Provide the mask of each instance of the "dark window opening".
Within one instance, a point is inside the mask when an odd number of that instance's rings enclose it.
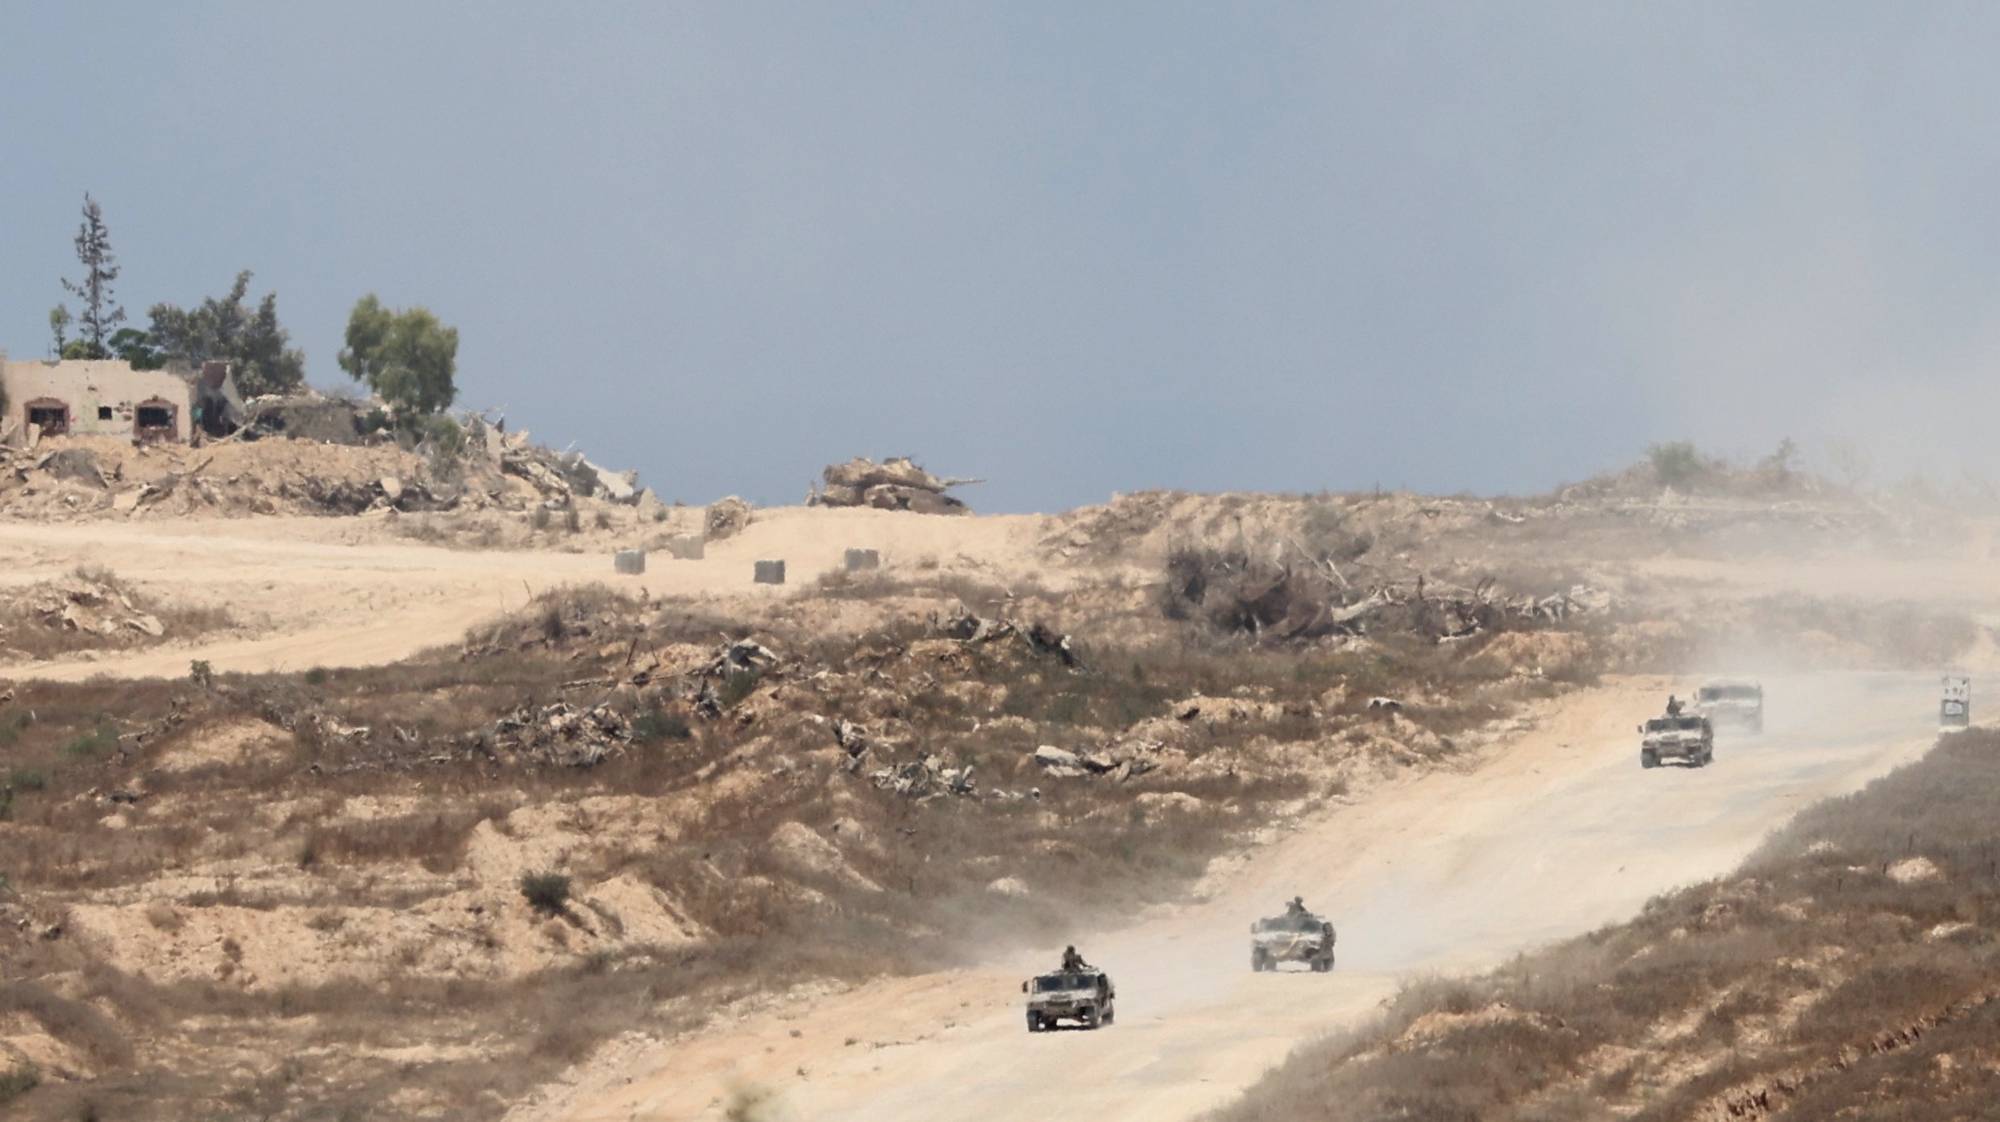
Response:
[[[113,409],[108,406],[99,406],[97,412],[97,419],[100,421],[109,421],[113,420]]]
[[[152,442],[173,440],[177,434],[177,406],[163,400],[155,399],[137,404],[134,413],[134,432],[136,440]]]
[[[67,404],[51,399],[43,399],[26,403],[27,424],[39,426],[43,436],[53,436],[67,433],[69,426],[69,410]]]

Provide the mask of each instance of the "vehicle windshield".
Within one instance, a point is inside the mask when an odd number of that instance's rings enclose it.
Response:
[[[1038,992],[1058,992],[1068,990],[1091,988],[1095,980],[1091,977],[1079,974],[1055,974],[1037,977],[1034,988]]]
[[[1646,725],[1646,732],[1693,731],[1699,731],[1704,723],[1701,717],[1662,717],[1649,720]]]
[[[1761,691],[1759,687],[1751,685],[1723,685],[1703,687],[1698,696],[1700,701],[1744,701],[1755,700],[1761,697]]]
[[[1260,932],[1316,932],[1320,930],[1321,921],[1314,917],[1308,915],[1272,917],[1260,920],[1257,927]]]

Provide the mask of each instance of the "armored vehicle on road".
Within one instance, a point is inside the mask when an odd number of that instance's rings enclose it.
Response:
[[[1029,1032],[1053,1030],[1063,1020],[1073,1021],[1089,1030],[1113,1023],[1115,1016],[1115,988],[1107,974],[1093,966],[1074,971],[1059,971],[1041,975],[1023,983],[1022,989],[1028,996],[1026,1015]]]
[[[1643,768],[1655,768],[1667,759],[1680,759],[1693,766],[1704,766],[1713,761],[1713,729],[1708,718],[1697,715],[1660,716],[1648,721],[1639,729],[1642,739],[1640,758]]]
[[[1703,684],[1697,692],[1694,709],[1695,714],[1706,717],[1714,728],[1760,734],[1763,729],[1763,691],[1760,683],[1741,680],[1714,680]]]
[[[1306,962],[1314,972],[1328,972],[1333,970],[1336,935],[1331,923],[1313,913],[1295,910],[1284,915],[1261,919],[1252,924],[1251,963],[1254,972],[1273,971],[1283,962]]]

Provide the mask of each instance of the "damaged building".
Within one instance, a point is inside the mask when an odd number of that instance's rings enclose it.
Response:
[[[241,422],[242,404],[229,362],[207,362],[199,369],[137,370],[123,360],[9,360],[0,352],[0,402],[4,402],[4,418],[0,418],[0,444],[25,445],[45,436],[76,435],[124,437],[140,442],[190,443],[198,432],[213,436],[231,433]]]

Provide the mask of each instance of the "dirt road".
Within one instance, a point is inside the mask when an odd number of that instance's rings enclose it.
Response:
[[[1009,582],[1028,574],[1059,588],[1066,575],[1044,562],[1036,545],[1046,520],[1036,516],[941,518],[867,509],[783,508],[762,511],[743,534],[710,545],[702,561],[674,561],[657,554],[643,577],[614,577],[608,553],[450,549],[402,540],[380,519],[282,518],[163,522],[88,522],[54,525],[0,522],[0,588],[53,579],[81,565],[106,567],[134,586],[173,603],[225,607],[250,633],[169,645],[134,653],[0,667],[0,677],[77,680],[93,676],[140,677],[184,675],[191,659],[207,659],[217,671],[254,672],[381,664],[405,658],[427,647],[456,642],[470,625],[522,606],[533,594],[564,585],[598,582],[656,597],[716,598],[784,595],[839,567],[849,547],[878,549],[888,564],[980,575]],[[752,583],[752,561],[767,558],[787,560],[789,584],[782,590]]]
[[[1545,712],[1537,729],[1469,773],[1437,773],[1400,783],[1247,857],[1210,897],[1081,944],[1119,983],[1118,1024],[1098,1032],[1026,1033],[1016,985],[1038,962],[998,961],[992,969],[886,982],[651,1048],[614,1049],[573,1086],[514,1111],[509,1122],[719,1119],[731,1103],[769,1096],[755,1117],[838,1122],[933,1122],[1080,1117],[1170,1119],[1191,1117],[1228,1100],[1297,1044],[1366,1013],[1413,973],[1482,968],[1524,948],[1626,916],[1658,891],[1727,871],[1800,806],[1858,785],[1919,753],[1933,740],[1933,677],[1853,674],[1767,681],[1769,731],[1760,738],[1721,740],[1713,767],[1640,770],[1632,728],[1660,702],[1662,682],[1626,682],[1583,693]],[[1334,975],[1249,973],[1247,924],[1296,892],[1334,917],[1341,936]]]

